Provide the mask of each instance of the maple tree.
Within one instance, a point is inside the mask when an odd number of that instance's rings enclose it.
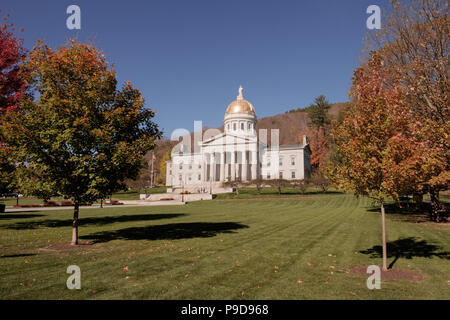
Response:
[[[298,135],[298,140],[303,142],[303,136],[307,136],[309,143],[311,151],[310,162],[312,168],[314,172],[323,172],[324,165],[326,164],[329,156],[329,139],[326,133],[324,128],[320,127],[321,128],[309,128]]]
[[[26,55],[26,51],[23,47],[23,39],[17,38],[14,34],[14,28],[12,24],[8,23],[8,16],[6,16],[0,26],[0,107],[0,117],[7,111],[12,109],[17,110],[22,96],[26,93],[26,83],[19,74],[19,64]]]
[[[421,192],[429,192],[432,200],[431,218],[437,222],[442,218],[440,212],[446,211],[439,200],[439,192],[449,188],[450,174],[450,152],[449,148],[450,122],[449,94],[450,90],[449,75],[449,38],[450,18],[448,14],[448,1],[442,0],[413,0],[406,2],[391,0],[392,5],[383,28],[376,32],[369,34],[368,49],[377,50],[383,58],[384,68],[397,77],[401,83],[408,91],[405,98],[411,109],[422,121],[426,122],[427,129],[422,131],[420,138],[424,144],[432,145],[442,153],[437,157],[427,156],[429,164],[421,182]]]
[[[0,26],[0,126],[2,125],[3,117],[6,112],[18,110],[20,101],[22,97],[26,92],[27,87],[25,81],[19,76],[19,64],[26,55],[26,51],[23,47],[23,39],[17,38],[14,34],[14,26],[8,22],[8,16],[5,16]],[[9,191],[14,181],[13,173],[15,169],[14,163],[11,160],[7,146],[0,134],[0,194]]]
[[[338,187],[347,190],[353,190],[358,195],[370,196],[378,201],[381,207],[383,238],[383,269],[387,271],[386,256],[385,199],[389,197],[398,200],[401,195],[409,194],[420,188],[420,184],[435,164],[441,160],[442,154],[430,140],[427,144],[422,138],[428,135],[431,127],[426,121],[421,121],[412,110],[406,101],[407,89],[401,84],[401,80],[392,76],[389,69],[384,68],[382,58],[378,53],[372,52],[368,64],[357,69],[353,78],[353,86],[350,94],[352,103],[346,112],[344,121],[332,130],[332,134],[341,157],[341,163],[334,171],[333,177]]]
[[[78,224],[80,204],[91,202],[124,187],[123,181],[128,178],[136,178],[143,164],[143,156],[154,147],[154,142],[161,134],[153,120],[154,112],[144,106],[144,100],[140,92],[128,82],[118,90],[115,72],[106,60],[104,54],[91,45],[71,41],[54,50],[47,46],[42,42],[38,42],[22,66],[27,84],[34,90],[39,92],[39,97],[24,96],[21,103],[21,112],[7,112],[2,132],[17,163],[28,168],[48,187],[52,187],[54,192],[72,200],[74,205],[72,244],[78,244]]]
[[[308,136],[309,144],[311,151],[310,162],[313,175],[315,179],[310,180],[313,184],[317,181],[319,185],[329,184],[329,181],[327,177],[327,170],[331,155],[330,152],[330,147],[329,131],[331,122],[328,113],[331,106],[324,95],[321,95],[315,99],[315,103],[310,105],[308,108],[308,112],[309,120],[307,129],[299,133],[298,138],[299,141],[303,141],[303,136]]]

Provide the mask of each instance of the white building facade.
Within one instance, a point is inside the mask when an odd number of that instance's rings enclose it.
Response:
[[[206,133],[192,150],[182,142],[173,148],[171,158],[167,163],[166,172],[166,185],[176,187],[185,186],[208,187],[213,184],[216,186],[228,181],[250,181],[258,179],[275,179],[298,180],[310,177],[311,173],[310,158],[311,152],[307,137],[303,137],[302,145],[279,146],[278,139],[278,130],[271,130],[271,147],[267,143],[267,130],[260,128],[258,136],[256,129],[257,119],[253,105],[243,98],[241,86],[237,99],[231,102],[226,109],[224,120],[224,132],[210,136]]]

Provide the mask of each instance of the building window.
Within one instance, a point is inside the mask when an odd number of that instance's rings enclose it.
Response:
[[[183,169],[183,163],[181,163],[180,162],[179,167],[180,170]]]
[[[283,172],[280,171],[279,174],[279,179],[283,179]]]
[[[251,128],[251,124],[249,123],[248,123],[248,130],[249,132]]]
[[[236,131],[237,130],[236,123],[233,123],[233,130]]]
[[[267,174],[267,179],[271,179],[271,175],[269,171]]]
[[[267,167],[270,167],[271,164],[269,159],[267,162]]]
[[[172,175],[172,170],[170,170],[169,173],[169,175]]]
[[[200,163],[198,167],[200,170],[202,166],[201,165]]]
[[[191,176],[189,176],[188,179],[190,182],[192,180]]]
[[[281,157],[279,160],[279,166],[283,166],[283,160]]]
[[[244,128],[244,123],[241,123],[241,129],[243,132]]]
[[[201,179],[201,175],[199,173],[198,178],[199,182]]]
[[[295,163],[295,157],[292,157],[291,160],[291,165],[293,165],[294,167]]]
[[[189,165],[189,169],[191,170],[192,169],[192,165]]]
[[[291,178],[293,179],[297,178],[296,177],[294,170],[291,174]]]
[[[179,175],[179,181],[183,180],[182,179],[182,177],[183,176]]]
[[[230,130],[230,125],[228,124],[227,126],[227,130]]]

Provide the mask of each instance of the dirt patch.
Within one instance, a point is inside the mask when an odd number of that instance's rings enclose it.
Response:
[[[425,277],[420,273],[408,270],[395,269],[391,269],[387,271],[381,271],[381,280],[407,280],[413,282],[418,282],[423,281]],[[351,269],[349,273],[355,274],[366,277],[371,276],[366,272],[368,267],[359,266]]]
[[[217,202],[240,202],[259,201],[274,201],[278,200],[287,201],[306,200],[313,200],[316,198],[312,197],[300,197],[284,198],[266,197],[262,198],[263,197],[259,198],[239,199],[232,199],[214,200]]]
[[[72,245],[69,243],[57,243],[49,245],[43,248],[38,249],[40,250],[45,251],[61,251],[77,249],[88,249],[93,247],[93,243],[87,242],[83,243],[79,243],[78,245]]]

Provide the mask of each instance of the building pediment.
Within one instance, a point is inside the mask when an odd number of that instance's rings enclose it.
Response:
[[[215,145],[222,145],[227,144],[225,145],[236,144],[240,144],[253,143],[257,141],[257,139],[253,137],[247,136],[241,136],[228,133],[222,133],[222,134],[212,137],[200,143],[201,146],[205,147]]]

